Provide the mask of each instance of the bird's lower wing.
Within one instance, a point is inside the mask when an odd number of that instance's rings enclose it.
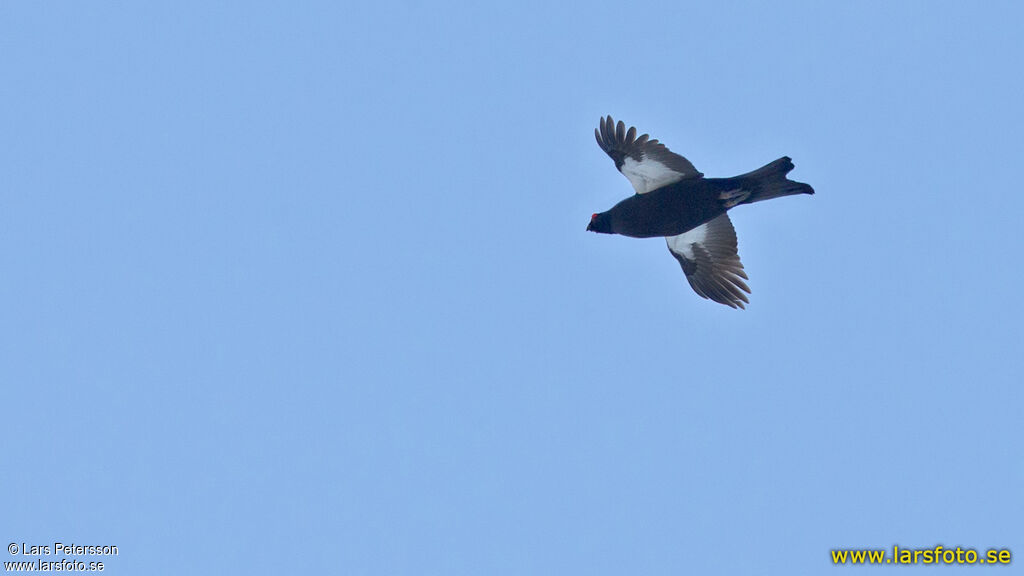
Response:
[[[748,279],[738,255],[736,233],[727,214],[722,214],[716,218],[683,234],[666,238],[669,250],[680,264],[693,290],[700,296],[734,308],[745,308],[750,290],[744,280]]]

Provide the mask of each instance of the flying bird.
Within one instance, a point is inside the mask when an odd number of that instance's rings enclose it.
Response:
[[[737,206],[789,195],[814,193],[812,186],[785,178],[794,167],[790,157],[783,157],[751,172],[730,178],[706,178],[686,158],[672,152],[663,144],[645,134],[637,138],[635,126],[626,130],[623,121],[615,123],[610,115],[600,120],[595,134],[599,145],[613,160],[617,169],[630,181],[636,193],[605,212],[593,214],[587,227],[587,231],[641,238],[664,236],[669,250],[679,263],[690,285],[698,295],[733,308],[745,308],[750,290],[745,282],[748,278],[738,255],[736,233],[726,211]]]

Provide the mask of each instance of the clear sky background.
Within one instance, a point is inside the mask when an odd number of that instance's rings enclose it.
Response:
[[[0,6],[0,439],[0,536],[7,542],[118,545],[107,574],[831,574],[830,548],[957,547],[1024,550],[1022,228],[1024,221],[1024,80],[1020,5],[1012,2],[704,3],[446,3],[3,2]],[[610,113],[685,155],[708,176],[732,176],[788,154],[817,194],[740,207],[732,214],[753,293],[746,312],[696,297],[662,241],[587,234],[588,218],[633,192],[594,141],[593,128]]]

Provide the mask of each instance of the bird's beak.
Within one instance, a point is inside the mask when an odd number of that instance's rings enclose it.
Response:
[[[586,231],[592,231],[592,226],[593,222],[591,221],[587,226]]]

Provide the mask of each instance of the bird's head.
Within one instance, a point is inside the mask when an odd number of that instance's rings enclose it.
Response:
[[[612,231],[610,219],[606,213],[594,213],[586,229],[586,230],[601,233],[611,234]]]

